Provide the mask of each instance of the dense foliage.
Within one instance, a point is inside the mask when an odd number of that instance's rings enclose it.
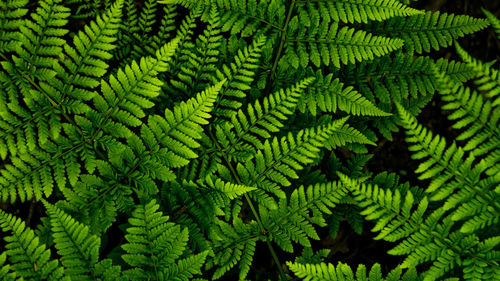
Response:
[[[0,227],[5,242],[0,245],[0,280],[162,280],[251,279],[292,280],[292,275],[307,280],[383,280],[462,280],[500,280],[499,219],[500,203],[500,76],[497,69],[472,57],[453,40],[493,25],[499,31],[500,21],[485,10],[486,19],[413,9],[407,0],[146,0],[139,3],[132,0],[39,0],[8,0],[0,3],[0,204]],[[357,230],[364,219],[374,221],[375,238],[397,243],[388,254],[404,256],[404,261],[390,272],[383,272],[379,263],[372,266],[324,263],[329,251],[314,247],[321,230],[335,237],[341,221],[347,219]],[[369,147],[384,139],[392,140],[393,133],[405,129],[410,151],[422,163],[416,172],[429,181],[426,188],[412,187],[391,173],[373,174],[364,167],[371,156]],[[451,145],[422,126],[415,118],[437,91],[460,134]],[[272,272],[264,273],[253,267],[256,249],[265,248],[274,263]],[[463,61],[430,58],[425,54],[454,44]],[[32,206],[26,216],[8,212],[13,206]],[[284,261],[280,252],[295,253],[295,260]],[[33,217],[34,208],[44,209],[35,223]],[[469,87],[468,81],[473,80],[477,91]]]

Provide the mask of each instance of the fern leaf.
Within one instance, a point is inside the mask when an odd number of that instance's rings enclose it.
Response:
[[[155,17],[157,1],[151,0],[146,0],[138,18],[139,30],[144,34],[150,33],[152,29],[156,22],[156,17]]]
[[[205,262],[208,252],[208,250],[199,254],[192,255],[179,261],[167,270],[164,274],[166,280],[173,280],[186,281],[193,280],[194,275],[198,275],[202,273],[201,269]]]
[[[26,144],[19,147],[15,146],[11,152],[15,156],[17,152],[24,153],[28,151],[32,151],[37,147],[36,142],[42,145],[46,143],[49,137],[57,139],[61,131],[61,126],[57,111],[62,110],[75,113],[79,113],[89,110],[88,106],[77,100],[90,100],[94,95],[93,89],[99,85],[98,79],[106,73],[108,65],[104,61],[109,59],[111,55],[108,51],[114,48],[113,43],[118,26],[122,1],[117,1],[102,17],[98,17],[88,25],[73,38],[73,48],[68,44],[63,45],[62,64],[55,62],[54,67],[58,77],[45,82],[41,82],[40,87],[45,90],[44,94],[58,101],[58,103],[43,107],[40,111],[33,114],[26,113],[21,115],[22,119],[7,115],[8,111],[2,114],[11,124],[5,127],[5,131],[0,133],[0,143],[14,135],[18,138],[26,137]],[[8,105],[15,113],[21,110]],[[37,121],[34,128],[33,119]]]
[[[493,191],[482,190],[480,183],[480,175],[488,168],[483,162],[473,167],[471,166],[475,158],[472,154],[464,160],[464,150],[454,144],[448,148],[444,139],[439,136],[435,136],[416,121],[416,119],[405,111],[399,104],[398,109],[403,120],[403,126],[407,131],[408,137],[406,141],[414,143],[409,149],[416,152],[412,157],[415,159],[426,159],[419,166],[415,172],[422,174],[419,179],[433,178],[426,191],[430,196],[430,200],[442,200],[447,198],[444,208],[448,210],[454,208],[457,204],[465,202],[475,194],[478,196],[498,214],[500,213],[500,205],[487,193],[492,193]],[[452,193],[460,187],[461,189],[455,194]]]
[[[177,75],[177,80],[171,80],[172,85],[176,88],[184,92],[189,96],[191,96],[193,92],[197,92],[205,88],[214,75],[216,70],[216,65],[218,61],[219,52],[219,48],[222,38],[220,27],[220,18],[217,10],[213,8],[210,13],[210,17],[207,28],[204,31],[203,35],[200,35],[197,41],[196,48],[191,52],[187,52],[187,62],[181,66],[181,70]]]
[[[280,28],[285,20],[285,7],[280,0],[260,1],[249,0],[235,1],[219,1],[205,0],[201,1],[193,0],[160,0],[159,3],[166,4],[178,4],[190,9],[202,5],[209,10],[214,2],[221,13],[222,32],[230,31],[233,34],[241,33],[242,37],[248,37],[259,33],[259,29],[269,27]]]
[[[403,41],[399,39],[393,39],[385,37],[376,36],[361,30],[356,30],[347,26],[339,27],[338,21],[331,24],[320,24],[319,28],[312,30],[315,27],[306,27],[301,24],[302,20],[298,16],[294,16],[290,22],[287,32],[287,48],[285,51],[285,58],[292,62],[294,68],[299,68],[299,63],[293,63],[298,61],[292,57],[300,58],[300,67],[305,68],[311,63],[318,67],[323,64],[328,66],[331,62],[337,69],[343,65],[352,64],[366,60],[370,60],[387,54],[403,46]]]
[[[489,99],[491,99],[492,106],[497,109],[500,104],[500,71],[492,67],[491,63],[484,64],[480,61],[473,58],[456,42],[455,45],[457,52],[466,63],[477,73],[476,76],[478,78],[475,82],[478,86],[478,90],[486,92],[485,96]],[[492,118],[496,118],[495,116]]]
[[[484,9],[482,9],[483,13],[485,14],[493,28],[494,28],[497,34],[497,37],[500,38],[500,20],[496,17],[490,12]]]
[[[315,158],[317,157],[321,147],[323,147],[326,140],[333,132],[341,127],[346,122],[347,118],[344,118],[331,123],[329,125],[316,128],[301,130],[294,137],[291,133],[281,139],[275,138],[272,141],[266,140],[263,149],[258,151],[254,160],[247,161],[244,167],[241,163],[237,165],[237,170],[240,177],[244,183],[250,186],[256,186],[260,189],[273,194],[279,198],[285,198],[285,192],[279,187],[292,185],[289,179],[294,179],[298,178],[296,171],[303,169],[303,165],[312,163]]]
[[[22,47],[17,50],[19,57],[28,64],[32,64],[33,67],[29,69],[30,74],[36,77],[43,77],[41,69],[36,72],[36,67],[41,68],[51,68],[56,61],[56,57],[62,52],[62,45],[66,42],[60,37],[66,34],[68,30],[62,28],[67,22],[67,18],[70,14],[70,10],[60,4],[61,0],[47,0],[39,2],[40,7],[36,8],[36,12],[31,15],[33,20],[28,20],[20,29],[22,35],[19,40],[22,42]],[[27,66],[26,64],[23,68]]]
[[[157,58],[142,58],[139,63],[134,62],[129,66],[118,70],[116,76],[110,75],[109,82],[101,80],[101,89],[103,96],[98,95],[94,97],[94,105],[97,111],[92,111],[88,114],[89,118],[97,129],[93,132],[93,136],[102,131],[115,137],[122,137],[126,138],[133,133],[126,127],[136,127],[142,124],[141,118],[146,116],[144,109],[150,108],[155,104],[149,100],[158,96],[161,88],[162,82],[155,76],[160,72],[168,70],[168,62],[173,54],[178,43],[178,39],[175,39],[157,51]]]
[[[349,265],[339,262],[336,266],[329,263],[308,264],[287,262],[287,265],[290,269],[297,277],[302,278],[307,281],[334,281],[339,280],[352,281],[356,280],[360,281],[364,281],[368,280],[373,281],[389,280],[393,281],[402,280],[420,280],[417,275],[415,270],[408,270],[403,276],[401,267],[397,267],[387,274],[387,278],[383,278],[381,266],[378,263],[374,264],[368,272],[365,265],[361,264],[358,266],[355,274]]]
[[[320,240],[313,225],[317,225],[321,227],[327,225],[324,215],[328,215],[332,214],[331,209],[341,202],[347,193],[346,189],[336,182],[330,182],[311,185],[306,187],[301,186],[292,192],[288,201],[285,199],[280,200],[278,208],[267,212],[262,212],[261,218],[264,226],[270,233],[270,239],[277,243],[284,251],[293,252],[292,240],[306,247],[310,247],[311,245],[309,238]]]
[[[482,96],[475,91],[471,93],[471,90],[467,87],[457,85],[450,81],[447,77],[442,74],[438,74],[437,79],[441,86],[439,92],[446,103],[442,108],[445,110],[453,110],[452,114],[447,118],[454,121],[453,128],[458,129],[466,128],[456,139],[460,141],[466,141],[464,148],[465,151],[472,151],[475,156],[480,156],[493,150],[497,150],[500,146],[500,130],[497,123],[500,116],[500,111],[495,109],[489,100],[484,100]]]
[[[333,74],[329,74],[325,76],[319,71],[317,71],[315,76],[316,80],[301,97],[298,108],[303,113],[307,108],[312,115],[317,115],[318,108],[323,112],[335,112],[338,110],[354,115],[385,116],[391,115],[379,109],[351,86],[344,87],[344,83],[340,82],[338,78],[333,80]]]
[[[27,14],[28,10],[26,7],[29,1],[27,0],[12,0],[8,1],[4,1],[0,6],[0,55],[3,55],[8,52],[14,51],[19,44],[19,30],[24,22],[22,17]]]
[[[340,174],[341,180],[353,193],[360,207],[364,209],[362,213],[368,220],[375,220],[376,224],[372,231],[380,231],[376,238],[391,241],[403,240],[387,253],[394,255],[408,255],[401,266],[405,268],[411,268],[428,261],[432,261],[432,265],[422,276],[424,280],[437,280],[458,265],[456,261],[467,254],[461,249],[477,246],[477,241],[468,239],[465,235],[455,232],[449,233],[453,226],[453,222],[450,217],[445,215],[445,211],[442,207],[426,215],[429,204],[426,196],[416,204],[415,198],[409,190],[405,195],[396,190],[384,189],[380,188],[376,185],[361,183],[344,175]],[[488,261],[491,266],[495,261]],[[416,209],[412,212],[415,205]]]
[[[2,83],[12,84],[4,88],[7,95],[12,102],[7,103],[5,98],[0,99],[0,106],[1,116],[5,121],[0,126],[6,130],[0,134],[0,142],[17,140],[19,146],[13,145],[10,150],[14,157],[18,152],[24,152],[36,148],[36,133],[37,129],[33,120],[47,124],[53,120],[45,115],[49,110],[60,102],[59,95],[52,88],[41,82],[51,80],[56,73],[52,68],[61,52],[65,41],[62,37],[69,31],[63,28],[70,11],[59,3],[62,1],[51,1],[40,1],[40,6],[31,14],[32,20],[27,20],[23,25],[19,26],[19,47],[15,49],[16,55],[12,56],[12,60],[3,61],[2,66],[5,71]],[[55,129],[55,136],[59,130]]]
[[[326,149],[332,150],[337,147],[344,146],[351,143],[363,144],[376,145],[376,144],[361,132],[355,128],[351,127],[347,124],[344,124],[343,126],[334,131],[328,139],[325,145]]]
[[[53,87],[61,91],[61,99],[68,95],[73,98],[81,100],[90,100],[95,93],[90,91],[100,85],[98,79],[102,77],[107,71],[108,65],[104,62],[112,57],[110,51],[115,48],[113,43],[116,39],[123,5],[123,0],[117,0],[110,9],[89,24],[73,38],[73,42],[74,48],[68,44],[64,45],[63,62],[65,69],[58,64],[54,67],[63,81],[51,82]],[[70,87],[75,85],[75,89]]]
[[[463,15],[458,15],[428,11],[424,14],[416,15],[404,18],[396,18],[390,19],[383,24],[383,33],[399,38],[403,39],[405,43],[404,47],[406,51],[410,52],[414,51],[419,54],[430,51],[431,49],[438,50],[442,47],[447,47],[451,45],[453,41],[467,34],[470,34],[483,29],[487,27],[488,23],[487,19],[478,19]]]
[[[13,263],[11,269],[20,276],[28,280],[48,280],[52,281],[61,280],[71,280],[68,278],[63,278],[64,272],[64,268],[59,265],[57,259],[50,259],[50,250],[43,244],[39,244],[39,239],[32,230],[27,227],[24,222],[12,215],[0,210],[0,228],[5,232],[11,232],[11,235],[4,238],[7,243],[5,254],[9,257],[9,261]]]
[[[177,106],[172,110],[166,109],[165,114],[165,118],[158,116],[150,116],[148,123],[156,136],[160,141],[161,145],[169,149],[174,154],[169,156],[172,160],[171,167],[180,167],[189,163],[189,159],[197,158],[197,154],[192,150],[200,146],[197,140],[201,139],[203,130],[202,125],[208,124],[208,120],[211,116],[209,112],[213,111],[214,104],[225,82],[227,81],[223,80],[215,85],[200,93],[195,97],[188,100],[188,101]]]
[[[144,205],[140,205],[133,211],[132,216],[129,220],[131,227],[127,228],[127,233],[125,236],[128,242],[122,246],[126,253],[122,257],[126,263],[135,268],[124,273],[133,279],[147,280],[149,278],[153,278],[157,279],[164,275],[183,276],[182,280],[186,280],[192,274],[198,273],[200,268],[203,263],[207,253],[203,253],[184,260],[177,261],[177,265],[173,264],[182,254],[187,245],[188,237],[187,229],[181,230],[179,226],[172,223],[168,223],[168,217],[163,216],[161,212],[158,212],[159,206],[154,200]]]
[[[238,265],[240,271],[239,276],[239,280],[244,280],[250,268],[257,242],[260,239],[253,234],[258,232],[258,227],[256,222],[252,221],[248,223],[244,223],[239,217],[234,217],[232,225],[219,220],[217,222],[217,227],[211,235],[211,239],[214,243],[214,251],[216,254],[214,258],[214,263],[217,267],[212,278],[213,280],[218,279],[235,266]]]
[[[293,112],[300,96],[301,92],[312,82],[312,78],[306,78],[293,86],[285,90],[282,89],[269,96],[264,98],[261,102],[257,101],[253,104],[249,104],[246,111],[239,110],[237,114],[232,116],[231,123],[234,129],[235,136],[224,149],[230,153],[234,153],[233,148],[237,151],[244,149],[239,147],[248,145],[253,146],[257,149],[262,149],[263,145],[262,140],[270,138],[272,133],[276,133],[284,126],[282,122],[286,121]]]
[[[319,11],[328,11],[328,15],[335,21],[339,22],[340,21],[347,23],[368,23],[368,21],[382,21],[394,17],[401,17],[414,15],[423,13],[417,10],[404,5],[400,2],[395,0],[375,0],[367,1],[345,0],[332,2],[328,0],[312,1],[306,0],[304,4],[298,6],[299,9],[303,9],[302,5],[315,5],[313,8]]]
[[[242,104],[240,100],[246,97],[245,91],[251,89],[250,85],[254,78],[255,70],[258,66],[257,64],[261,54],[261,48],[264,44],[266,39],[264,36],[258,36],[253,40],[251,45],[238,52],[234,62],[227,65],[222,65],[222,71],[217,70],[214,79],[220,80],[227,79],[218,98],[217,106],[214,111],[215,116],[221,117],[229,119],[236,113],[236,110],[240,108]]]
[[[100,243],[100,239],[94,235],[90,235],[88,226],[79,223],[61,210],[45,201],[42,201],[47,209],[50,220],[52,234],[54,238],[55,245],[61,258],[62,265],[65,266],[65,273],[73,279],[84,280],[92,280],[91,276],[95,276],[95,267],[98,261]]]
[[[18,281],[22,280],[21,278],[17,278],[17,277],[16,273],[11,271],[11,266],[5,263],[7,260],[7,256],[5,253],[1,253],[3,254],[0,254],[0,280],[9,281]]]

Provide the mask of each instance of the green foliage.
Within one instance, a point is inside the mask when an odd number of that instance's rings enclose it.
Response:
[[[330,264],[321,263],[319,264],[304,264],[287,262],[287,264],[294,273],[298,277],[313,281],[320,280],[341,280],[352,281],[356,280],[360,281],[364,280],[374,281],[389,280],[393,281],[400,280],[419,280],[415,270],[409,270],[403,276],[401,267],[393,270],[384,279],[383,277],[380,264],[376,264],[367,272],[365,265],[359,265],[355,273],[352,270],[348,265],[339,262],[337,266]]]
[[[411,280],[459,275],[457,269],[464,269],[463,278],[494,279],[498,274],[498,185],[500,84],[498,70],[467,55],[457,44],[457,49],[464,62],[428,58],[419,54],[451,45],[453,40],[487,27],[487,20],[458,15],[433,13],[412,9],[407,1],[385,0],[356,1],[250,0],[145,0],[43,0],[37,1],[11,0],[0,2],[0,226],[4,243],[0,244],[0,280],[206,280],[198,278],[259,279],[262,273],[255,265],[254,254],[263,245],[275,262],[266,278],[289,280],[276,250],[291,253],[303,248],[303,255],[288,265],[294,274],[307,280]],[[380,265],[374,265],[369,272],[360,264],[355,275],[347,264],[326,265],[327,250],[313,254],[314,241],[336,232],[344,217],[361,234],[362,215],[376,223],[377,239],[402,240],[390,253],[406,255],[406,260],[383,278]],[[368,151],[382,138],[390,139],[400,125],[407,130],[416,158],[425,161],[417,171],[422,179],[432,179],[426,191],[401,183],[396,175],[383,173],[372,178],[365,166],[372,156]],[[465,129],[458,138],[465,146],[449,145],[419,125],[414,118],[438,90],[458,129]],[[474,77],[480,93],[473,92],[463,84]],[[420,275],[414,267],[430,264]],[[25,206],[30,214],[13,213]]]
[[[498,255],[500,207],[498,203],[500,178],[498,169],[499,141],[498,121],[500,112],[495,104],[498,98],[488,92],[483,95],[455,82],[433,67],[440,85],[439,90],[444,102],[443,109],[453,111],[448,117],[454,121],[453,128],[463,130],[455,140],[465,142],[463,147],[454,142],[449,146],[443,137],[435,135],[424,127],[408,112],[401,105],[397,104],[402,124],[407,133],[407,142],[411,143],[409,150],[413,152],[412,158],[422,162],[415,172],[420,174],[419,179],[431,179],[423,197],[416,199],[413,191],[398,189],[394,190],[380,187],[376,184],[364,183],[341,174],[341,181],[349,187],[367,219],[377,221],[372,230],[380,233],[374,239],[382,239],[393,242],[400,241],[398,245],[389,251],[390,254],[407,256],[401,267],[408,268],[430,263],[430,267],[422,274],[424,280],[436,280],[448,274],[466,279],[485,280],[497,277],[500,270]],[[457,45],[459,52],[470,67],[478,69],[479,81],[496,71],[489,66],[472,59]],[[314,276],[314,271],[308,267],[297,267],[297,273],[306,276]],[[434,200],[440,204],[431,205]],[[495,91],[495,87],[490,87],[490,91]],[[461,275],[457,269],[463,269]]]

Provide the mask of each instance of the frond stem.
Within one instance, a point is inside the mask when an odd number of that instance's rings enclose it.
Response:
[[[270,242],[269,237],[267,237],[268,232],[262,222],[258,213],[253,204],[250,197],[245,192],[244,196],[257,222],[260,229],[261,234],[266,236],[266,243],[273,258],[278,268],[278,270],[282,280],[287,280],[286,274],[284,272],[281,266],[281,264],[271,243]],[[227,152],[224,152],[222,156],[225,162],[233,177],[239,185],[243,185],[242,184],[241,180],[231,164],[227,156]],[[223,151],[212,132],[208,130],[209,135],[212,140],[216,145],[219,151]]]
[[[285,21],[284,26],[281,30],[281,35],[280,44],[278,48],[277,54],[274,61],[270,76],[271,81],[274,79],[275,73],[277,69],[278,64],[283,48],[284,44],[286,40],[286,34],[291,17],[296,1],[297,0],[292,0],[288,11],[286,20]]]

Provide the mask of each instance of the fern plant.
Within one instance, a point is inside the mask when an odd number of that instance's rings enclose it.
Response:
[[[135,1],[41,0],[36,3],[22,0],[10,0],[0,5],[0,199],[8,207],[18,204],[46,210],[33,230],[32,214],[25,218],[0,209],[0,227],[6,236],[0,256],[0,277],[9,280],[189,280],[197,278],[250,278],[256,248],[264,245],[275,263],[272,278],[288,279],[278,251],[291,252],[312,246],[311,241],[320,239],[317,229],[338,218],[338,205],[351,206],[360,196],[352,196],[353,189],[365,174],[360,167],[370,158],[367,146],[397,130],[394,106],[417,114],[444,78],[449,85],[458,85],[478,73],[489,75],[489,65],[466,61],[462,63],[440,59],[436,62],[419,54],[450,45],[454,39],[487,27],[487,20],[419,11],[395,0],[355,1],[250,1]],[[356,154],[347,162],[342,182],[326,173],[318,163],[337,160],[336,148],[345,147]],[[473,140],[488,162],[499,160],[493,142]],[[448,74],[447,78],[426,75],[428,65]],[[482,139],[495,124],[477,129]],[[391,276],[415,276],[415,271],[403,274],[399,268]],[[310,269],[298,267],[291,269],[301,276]],[[498,171],[492,167],[484,172],[492,178]],[[491,82],[484,80],[480,88],[490,90]],[[370,274],[377,277],[381,273],[375,265]],[[496,241],[492,238],[485,243],[483,251]],[[487,189],[495,182],[491,180],[482,182]],[[479,216],[490,226],[497,222]],[[344,265],[336,268],[351,276]],[[118,231],[124,239],[114,239]]]
[[[476,71],[475,82],[480,92],[455,82],[436,67],[432,68],[440,84],[438,91],[444,103],[441,109],[452,111],[448,117],[453,123],[452,127],[461,131],[452,144],[448,145],[443,137],[434,134],[423,126],[401,105],[397,104],[402,124],[406,131],[409,150],[413,152],[413,158],[422,161],[415,172],[419,173],[419,180],[431,180],[424,193],[418,189],[411,190],[404,186],[389,186],[385,183],[366,182],[366,179],[354,179],[343,174],[339,174],[342,183],[352,194],[366,219],[376,221],[372,231],[379,233],[375,238],[399,243],[388,253],[405,256],[404,262],[384,279],[375,267],[370,272],[368,280],[400,280],[401,268],[413,269],[418,266],[425,269],[418,278],[424,280],[469,280],[497,280],[500,276],[500,260],[499,256],[500,184],[499,164],[500,134],[499,125],[500,113],[498,69],[473,58],[456,43],[457,52],[468,66]],[[367,280],[364,267],[359,268],[355,276],[349,266],[343,264],[335,265],[322,263],[289,262],[288,266],[299,277],[309,280]]]

